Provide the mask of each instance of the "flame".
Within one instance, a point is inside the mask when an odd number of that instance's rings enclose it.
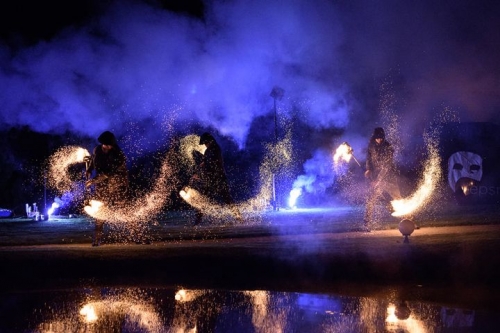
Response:
[[[337,148],[335,153],[333,157],[335,165],[336,164],[340,161],[338,160],[343,160],[347,162],[349,162],[352,157],[352,147],[345,142],[344,142]]]
[[[80,316],[81,314],[84,318],[85,322],[89,323],[96,322],[98,319],[94,306],[89,304],[85,304],[80,311]]]
[[[91,205],[89,206],[85,206],[84,208],[85,212],[91,216],[95,216],[102,206],[104,205],[103,202],[96,200],[90,200],[89,204]]]

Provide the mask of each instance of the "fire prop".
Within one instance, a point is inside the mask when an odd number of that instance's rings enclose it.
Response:
[[[338,160],[343,160],[347,162],[349,162],[352,157],[356,163],[361,167],[361,165],[358,161],[354,156],[353,154],[354,150],[353,149],[347,142],[343,142],[336,150],[336,151],[333,157],[335,165],[336,164],[340,161]]]

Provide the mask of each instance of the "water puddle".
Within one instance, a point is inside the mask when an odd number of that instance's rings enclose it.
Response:
[[[391,295],[385,295],[377,298],[294,292],[280,292],[261,290],[230,290],[163,288],[150,288],[82,287],[82,289],[38,291],[8,292],[2,294],[0,305],[1,309],[0,332],[35,332],[43,333],[74,332],[248,332],[276,333],[283,332],[438,332],[495,332],[499,322],[498,315],[495,311],[451,307],[439,304],[398,299]]]

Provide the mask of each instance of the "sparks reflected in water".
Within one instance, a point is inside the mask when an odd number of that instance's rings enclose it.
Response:
[[[482,319],[472,310],[441,306],[434,301],[430,303],[398,299],[391,292],[374,297],[362,297],[261,290],[236,290],[230,291],[206,289],[179,289],[103,288],[84,288],[79,291],[60,291],[48,293],[27,295],[28,299],[38,298],[37,302],[41,307],[30,308],[27,301],[25,305],[28,315],[22,313],[22,323],[16,323],[17,330],[24,324],[33,328],[29,330],[44,333],[87,332],[140,332],[149,333],[217,331],[224,332],[254,332],[258,333],[303,332],[366,332],[370,331],[399,332],[435,332],[444,327],[448,330],[460,330],[478,328],[474,325]],[[11,331],[4,320],[0,325],[1,331]]]
[[[386,328],[388,332],[401,332],[403,329],[405,332],[426,333],[430,331],[426,326],[424,322],[418,319],[411,313],[410,309],[406,308],[402,310],[398,309],[395,304],[389,304],[387,311],[386,324]]]

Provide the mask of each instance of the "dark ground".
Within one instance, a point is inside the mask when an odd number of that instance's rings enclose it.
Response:
[[[345,207],[291,211],[268,212],[258,218],[248,218],[248,225],[204,225],[192,227],[186,214],[173,213],[158,220],[150,229],[152,244],[109,242],[99,247],[90,247],[93,225],[86,217],[69,218],[61,216],[39,222],[24,218],[0,220],[0,286],[5,291],[26,291],[76,287],[85,284],[121,286],[158,286],[175,285],[187,288],[214,288],[230,290],[273,290],[315,292],[337,292],[345,295],[366,296],[392,291],[403,295],[405,299],[433,301],[477,308],[499,308],[500,290],[500,226],[499,209],[496,205],[476,206],[456,206],[417,217],[420,229],[414,231],[407,244],[398,229],[398,219],[388,216],[375,232],[368,233],[358,231],[362,214],[361,207]]]

